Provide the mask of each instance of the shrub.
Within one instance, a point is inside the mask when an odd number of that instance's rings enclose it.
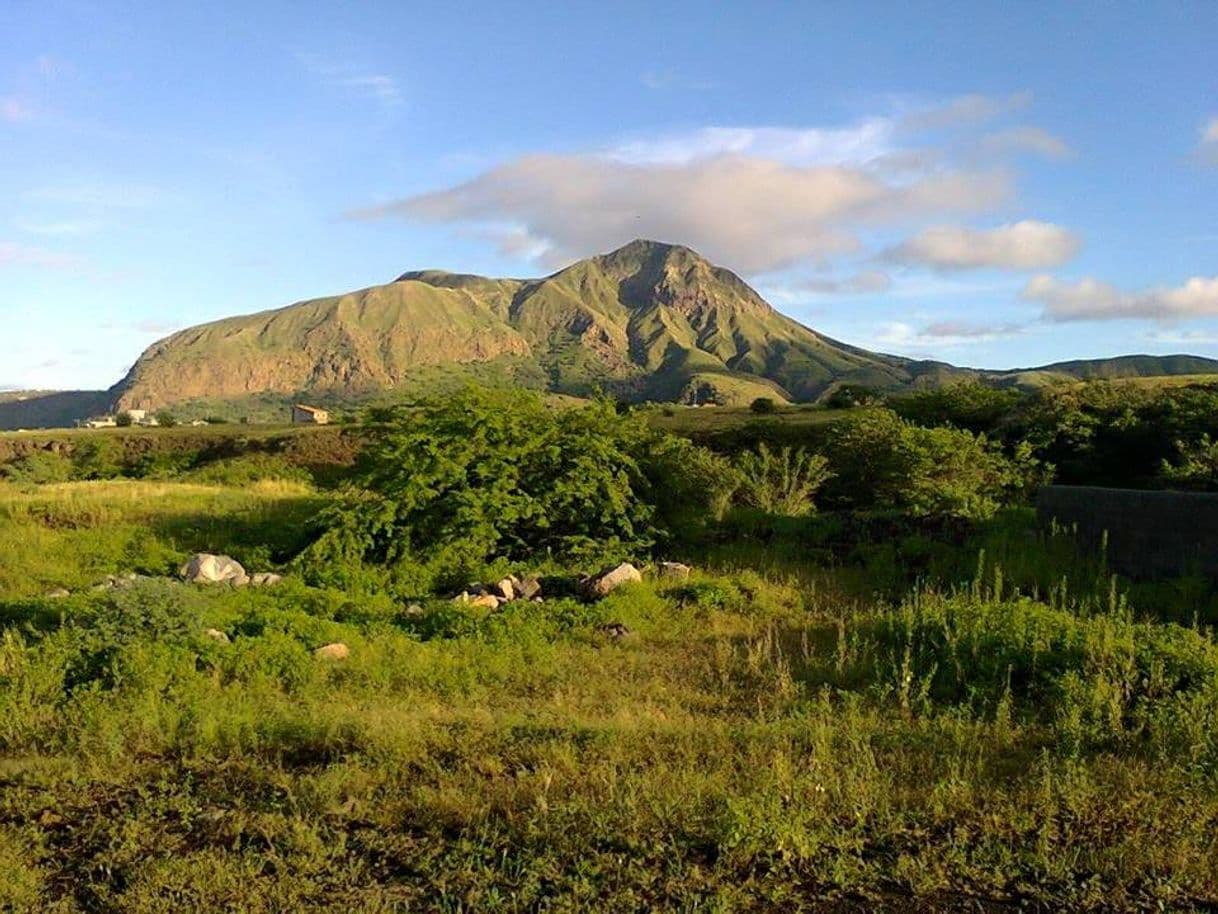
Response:
[[[72,456],[73,474],[76,479],[90,480],[111,479],[121,475],[123,467],[123,450],[116,440],[109,437],[93,437],[79,443]]]
[[[947,425],[979,433],[995,431],[1026,396],[1017,390],[997,389],[975,381],[966,381],[892,398],[890,402],[891,408],[904,418],[923,426]]]
[[[64,455],[49,451],[37,451],[12,461],[0,468],[0,472],[9,481],[20,484],[40,484],[65,482],[73,478],[73,463]]]
[[[772,450],[764,443],[760,443],[756,451],[747,451],[738,456],[735,464],[740,473],[738,499],[745,505],[772,514],[788,516],[800,516],[815,512],[814,496],[831,475],[826,457],[789,447]]]
[[[712,513],[723,499],[721,482],[729,477],[721,460],[691,445],[650,429],[638,415],[619,416],[605,401],[582,409],[551,409],[534,392],[494,392],[471,388],[448,398],[431,400],[380,415],[346,498],[318,518],[323,532],[305,557],[315,574],[344,576],[352,566],[370,563],[398,570],[401,586],[419,587],[467,580],[497,558],[522,562],[550,557],[586,566],[641,555],[688,521],[691,512]]]
[[[115,418],[115,424],[119,427],[129,427],[134,424],[134,420],[129,411],[122,411]]]
[[[836,422],[830,430],[826,450],[833,476],[833,495],[854,507],[898,509],[916,516],[953,516],[972,519],[986,518],[1008,499],[1045,479],[1045,468],[1032,458],[1029,446],[1021,444],[1010,458],[983,436],[951,428],[923,428],[907,422],[890,410],[877,410]]]
[[[173,427],[177,425],[178,421],[175,415],[168,410],[162,409],[155,414],[157,424],[162,427]]]
[[[1187,489],[1205,491],[1213,491],[1218,489],[1218,444],[1208,435],[1203,435],[1196,444],[1178,440],[1176,447],[1178,453],[1176,464],[1163,459],[1159,476],[1170,486]]]
[[[751,412],[759,415],[772,414],[777,411],[777,406],[773,398],[767,397],[758,397],[751,402],[750,407]]]

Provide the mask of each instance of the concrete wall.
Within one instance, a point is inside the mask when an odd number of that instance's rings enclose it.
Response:
[[[1180,574],[1200,571],[1218,580],[1218,494],[1165,491],[1151,491],[1068,486],[1051,486],[1040,489],[1036,501],[1038,521],[1046,526],[1054,520],[1063,525],[1076,527],[1081,541],[1097,549],[1106,530],[1108,534],[1108,559],[1112,569],[1132,577],[1148,577]]]

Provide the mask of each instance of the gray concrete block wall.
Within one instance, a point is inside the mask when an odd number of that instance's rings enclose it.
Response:
[[[1038,491],[1036,502],[1038,522],[1045,527],[1055,520],[1063,526],[1077,528],[1080,541],[1093,548],[1099,548],[1105,531],[1108,535],[1107,554],[1110,568],[1131,577],[1150,577],[1191,573],[1198,571],[1218,580],[1218,494],[1152,490],[1136,490],[1073,486],[1047,486]]]

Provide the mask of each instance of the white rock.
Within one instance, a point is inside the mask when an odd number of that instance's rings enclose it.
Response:
[[[642,575],[636,567],[629,563],[623,563],[613,568],[585,579],[582,583],[586,592],[595,597],[604,597],[612,591],[623,585],[642,581]]]
[[[248,580],[244,568],[229,556],[200,553],[192,556],[180,569],[180,575],[184,580],[194,583],[224,583],[244,578]]]
[[[333,661],[338,661],[347,659],[350,653],[350,649],[345,643],[339,642],[334,642],[318,648],[313,652],[315,657],[319,659]]]
[[[230,640],[227,634],[219,629],[209,628],[204,633],[205,637],[222,644],[231,644]]]

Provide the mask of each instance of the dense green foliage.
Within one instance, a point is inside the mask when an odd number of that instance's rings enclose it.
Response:
[[[978,519],[991,516],[1012,494],[1027,490],[1046,477],[1043,469],[1031,455],[1030,448],[1021,445],[1010,455],[981,435],[946,427],[926,428],[907,422],[889,410],[871,410],[835,423],[829,431],[825,449],[833,475],[829,495],[856,508],[898,509],[916,516],[936,515]]]
[[[497,559],[518,563],[549,559],[589,566],[646,554],[659,542],[670,541],[679,526],[700,511],[710,518],[730,494],[731,473],[725,462],[680,439],[656,432],[636,417],[619,415],[609,402],[573,409],[552,409],[530,392],[500,393],[470,388],[458,394],[391,411],[383,420],[349,486],[346,499],[321,518],[325,531],[304,560],[331,573],[366,564],[392,569],[405,586],[425,586],[433,580],[466,581]]]
[[[1027,446],[1038,459],[1055,467],[1057,480],[1063,483],[1132,487],[1179,486],[1217,490],[1196,461],[1204,462],[1205,441],[1218,438],[1218,387],[1211,382],[1172,384],[1097,381],[1088,383],[1049,386],[1031,395],[993,389],[972,382],[893,398],[892,407],[904,417],[926,426],[950,426],[985,433],[1011,451],[1020,446]]]

